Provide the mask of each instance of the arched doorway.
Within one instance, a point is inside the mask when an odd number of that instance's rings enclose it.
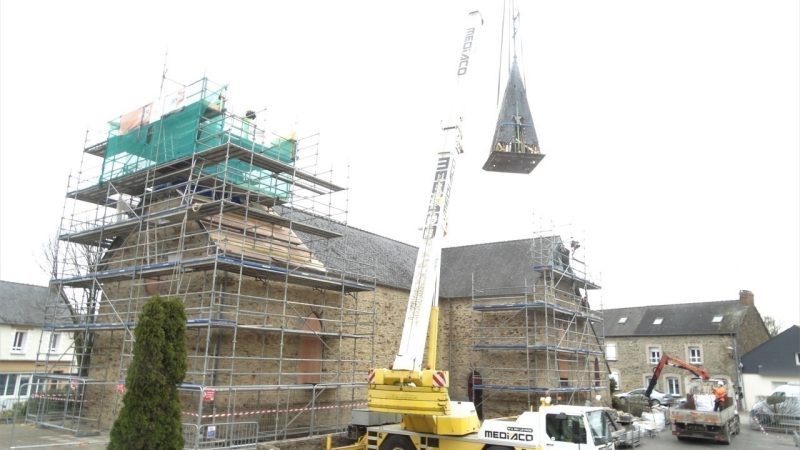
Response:
[[[304,321],[302,329],[304,334],[300,336],[298,352],[298,384],[315,384],[321,382],[323,347],[322,337],[318,334],[322,331],[322,324],[317,314],[312,312]]]
[[[482,378],[479,372],[473,369],[468,379],[468,398],[474,405],[479,419],[483,420],[482,408],[483,402]]]

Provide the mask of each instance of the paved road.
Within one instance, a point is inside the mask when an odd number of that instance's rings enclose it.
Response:
[[[776,433],[764,433],[750,429],[747,416],[743,413],[741,435],[734,437],[731,446],[703,440],[678,441],[668,429],[660,431],[657,436],[652,438],[644,437],[636,450],[701,450],[705,449],[726,450],[749,450],[754,449],[785,450],[796,449],[791,435]],[[35,425],[0,425],[0,450],[17,449],[42,449],[65,450],[73,449],[92,450],[98,450],[105,449],[108,439],[108,434],[98,436],[86,437],[76,437],[71,434],[53,430],[37,428]],[[292,446],[284,446],[285,450]]]
[[[643,437],[641,441],[642,445],[635,450],[702,450],[706,449],[725,450],[748,450],[753,449],[786,450],[797,449],[791,436],[783,433],[764,433],[760,431],[750,429],[748,415],[743,413],[740,417],[742,421],[740,435],[734,436],[731,445],[727,445],[707,440],[679,440],[671,434],[669,428],[663,430],[654,438]]]
[[[26,424],[18,424],[14,425],[4,424],[0,426],[0,450],[17,449],[43,449],[66,450],[70,449],[99,450],[106,448],[108,441],[108,434],[88,437],[77,437],[70,433],[57,430],[39,428],[34,425]]]

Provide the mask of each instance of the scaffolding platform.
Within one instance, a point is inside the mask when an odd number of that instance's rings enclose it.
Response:
[[[608,389],[607,375],[599,369],[599,364],[603,357],[602,335],[596,334],[602,327],[602,314],[589,308],[588,294],[600,286],[590,281],[585,266],[573,253],[577,245],[575,241],[571,255],[559,234],[540,233],[532,240],[530,252],[534,277],[521,286],[484,289],[473,285],[472,308],[479,320],[474,333],[472,347],[477,355],[473,365],[473,376],[481,381],[473,387],[473,393],[480,391],[483,408],[497,408],[493,413],[502,414],[511,402],[519,402],[518,407],[537,407],[542,396],[559,393],[565,403],[582,405],[600,392]],[[497,398],[498,406],[492,406],[493,398]]]
[[[521,309],[551,309],[552,311],[564,314],[575,315],[579,317],[588,319],[596,322],[602,320],[602,316],[595,312],[587,309],[582,311],[569,308],[557,305],[551,305],[543,301],[534,301],[527,303],[498,303],[486,304],[476,303],[473,308],[476,311],[488,312],[489,311],[513,311]]]
[[[69,287],[90,287],[96,282],[107,282],[168,276],[191,272],[217,270],[225,271],[231,273],[239,273],[256,278],[264,278],[323,289],[342,290],[346,292],[374,291],[374,285],[361,282],[357,280],[344,278],[344,275],[337,276],[301,270],[288,269],[284,267],[222,255],[213,255],[205,257],[195,258],[184,261],[171,261],[92,272],[72,277],[56,279],[50,282]]]
[[[487,391],[491,390],[517,392],[522,392],[543,394],[570,393],[582,393],[591,392],[592,388],[582,387],[541,387],[533,386],[529,387],[525,386],[511,386],[499,384],[476,384],[473,389]]]
[[[551,272],[556,277],[561,280],[567,279],[574,281],[587,288],[593,290],[602,288],[599,285],[589,280],[586,276],[582,276],[569,268],[552,264],[540,265],[534,265],[534,270],[538,272]]]
[[[155,180],[161,185],[179,185],[189,178],[192,168],[198,165],[204,167],[227,163],[232,160],[240,161],[255,168],[268,170],[274,174],[274,178],[283,182],[290,183],[296,188],[319,194],[341,191],[345,188],[299,170],[288,164],[281,162],[229,142],[213,148],[171,160],[155,166],[151,169],[137,171],[127,174],[67,193],[67,197],[99,205],[107,205],[110,194],[144,195],[148,187],[153,185]],[[229,185],[224,192],[231,197],[244,196],[257,203],[270,204],[281,204],[286,202],[274,196],[259,194],[235,185]],[[224,170],[220,176],[210,176],[216,181],[224,183]]]
[[[121,220],[114,218],[110,223],[85,230],[60,234],[58,239],[85,245],[94,245],[98,242],[107,247],[117,237],[123,237],[140,228],[144,222],[156,223],[160,226],[176,225],[186,220],[194,220],[217,214],[228,213],[244,215],[248,217],[294,230],[326,238],[333,238],[342,237],[339,233],[288,219],[279,215],[259,209],[249,208],[242,204],[226,200],[218,200],[206,202],[186,204],[140,217],[133,217]]]
[[[264,326],[245,324],[238,324],[234,320],[216,319],[191,319],[186,322],[187,328],[227,328],[231,329],[236,328],[253,332],[268,333],[284,333],[297,336],[342,337],[356,339],[362,339],[369,338],[369,335],[337,332],[331,332],[286,328],[271,326]],[[130,330],[135,329],[136,322],[117,322],[115,323],[97,323],[75,324],[45,324],[43,328],[48,331],[63,332],[98,331],[105,330]]]
[[[60,426],[77,434],[90,430],[109,430],[118,412],[135,346],[135,328],[144,305],[155,296],[181,299],[186,313],[187,372],[180,393],[184,436],[188,444],[247,445],[299,436],[312,437],[346,430],[354,399],[366,398],[365,373],[374,366],[376,255],[358,254],[355,260],[348,240],[346,188],[335,182],[332,171],[319,170],[319,136],[288,137],[263,130],[250,114],[239,116],[227,110],[227,87],[203,78],[195,83],[169,87],[161,98],[110,121],[104,141],[83,147],[81,167],[69,182],[54,255],[51,286],[61,294],[48,303],[36,363],[36,374],[43,380],[32,391],[38,402],[29,406],[29,420],[41,426]],[[72,340],[68,351],[55,357],[50,351],[49,335],[56,333]],[[56,370],[65,372],[64,379],[48,376]]]
[[[567,347],[555,345],[548,345],[532,344],[528,345],[512,344],[477,344],[473,347],[478,350],[506,350],[523,351],[527,350],[540,351],[550,351],[569,354],[580,354],[603,355],[602,351],[592,349],[573,347]]]

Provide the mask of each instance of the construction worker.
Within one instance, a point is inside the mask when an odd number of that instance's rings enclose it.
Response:
[[[726,390],[722,381],[718,381],[717,387],[713,389],[713,393],[715,397],[714,411],[720,411],[724,409],[724,405],[726,400],[727,394]]]
[[[243,119],[242,129],[242,133],[243,137],[251,140],[255,140],[255,129],[254,122],[256,118],[256,113],[251,110],[247,110]]]

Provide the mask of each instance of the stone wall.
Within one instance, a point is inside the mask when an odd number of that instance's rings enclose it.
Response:
[[[708,336],[666,336],[638,337],[608,337],[605,344],[615,343],[617,347],[617,360],[609,360],[612,372],[618,372],[620,376],[619,383],[619,390],[624,392],[645,386],[646,377],[650,377],[657,364],[649,362],[648,347],[660,347],[661,356],[665,353],[689,363],[689,347],[700,347],[702,363],[694,364],[707,370],[711,377],[737,381],[736,365],[732,351],[727,348],[733,346],[732,336],[706,335]],[[664,368],[655,389],[664,393],[668,392],[668,378],[678,378],[681,397],[685,395],[690,380],[694,375],[683,369],[668,366]]]
[[[468,400],[468,382],[473,370],[480,369],[484,384],[505,385],[508,390],[483,391],[483,417],[499,417],[517,414],[539,404],[539,399],[548,393],[527,391],[530,383],[545,390],[562,386],[573,388],[587,388],[587,392],[550,393],[554,402],[577,404],[592,402],[598,393],[606,403],[610,404],[607,372],[601,347],[584,318],[569,319],[568,315],[563,315],[564,321],[554,321],[552,309],[513,310],[499,313],[487,313],[474,310],[472,298],[443,299],[441,309],[438,362],[439,366],[450,371],[450,395],[452,400]],[[558,352],[554,350],[531,350],[517,349],[477,350],[473,346],[480,344],[545,345],[578,348],[594,352],[593,354]],[[507,303],[524,302],[524,296],[514,300],[504,299]],[[569,299],[559,297],[559,305],[566,306]],[[579,308],[574,302],[571,308]]]
[[[311,361],[301,354],[300,347],[312,335],[297,333],[305,329],[307,317],[318,318],[323,333],[333,333],[320,338],[319,368],[318,383],[361,383],[379,358],[388,360],[398,345],[406,297],[391,289],[349,294],[236,275],[220,271],[202,271],[183,274],[179,279],[170,276],[105,283],[97,321],[101,323],[134,323],[144,304],[152,295],[175,296],[183,301],[191,325],[187,331],[188,370],[185,383],[215,387],[216,393],[213,401],[202,401],[199,392],[183,394],[185,421],[206,423],[220,418],[257,421],[267,428],[288,418],[286,410],[292,410],[291,425],[298,430],[309,426],[341,428],[350,408],[364,405],[367,390],[363,388],[315,388],[303,381],[302,361]],[[129,364],[132,341],[124,329],[107,329],[94,333],[94,345],[88,377],[98,383],[87,388],[84,417],[97,420],[101,428],[109,428],[121,404],[122,395],[115,389]],[[175,250],[163,234],[171,230],[129,235],[126,243],[110,254],[105,269],[124,267],[140,256],[135,249],[137,241],[143,239],[164,244],[154,253],[164,257]],[[187,224],[189,238],[184,240],[185,257],[203,255],[206,247],[197,224]],[[289,390],[274,387],[295,384],[296,388]]]
[[[612,371],[620,373],[619,391],[624,392],[645,386],[645,378],[651,375],[655,365],[648,362],[648,346],[660,346],[662,356],[665,353],[692,364],[689,352],[689,347],[699,347],[701,351],[702,363],[694,364],[707,370],[712,378],[722,378],[728,380],[733,384],[740,384],[736,358],[769,339],[768,333],[758,312],[755,307],[749,306],[743,316],[736,335],[697,335],[675,336],[656,336],[644,337],[640,336],[610,337],[606,338],[606,344],[616,343],[617,349],[617,360],[608,360]],[[663,371],[655,389],[668,393],[668,378],[678,378],[681,397],[685,394],[690,381],[694,376],[686,370],[667,366]]]
[[[738,346],[737,350],[739,357],[770,339],[769,334],[767,329],[760,314],[754,306],[748,307],[737,334],[737,342]]]

